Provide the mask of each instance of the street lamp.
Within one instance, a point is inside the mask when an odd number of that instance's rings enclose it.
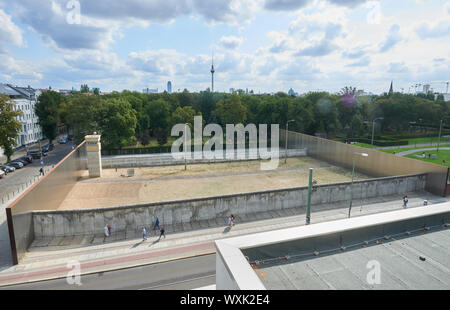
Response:
[[[382,120],[385,118],[379,117],[381,118],[377,118],[372,121],[372,135],[371,144],[373,147],[374,135],[374,130],[375,122],[378,120]]]
[[[354,179],[354,174],[356,158],[356,155],[359,155],[363,157],[367,157],[370,156],[366,153],[362,153],[354,152],[353,157],[353,162],[352,177],[352,181],[350,191],[350,202],[348,216],[350,218],[351,211],[352,205],[352,190]]]
[[[440,125],[439,134],[437,148],[437,152],[439,152],[440,141],[442,128],[443,121],[447,118],[449,118],[450,116],[448,116],[444,117],[444,118],[440,120]]]
[[[184,158],[185,156],[185,170],[187,170],[187,139],[186,141],[187,133],[187,128],[188,124],[186,122],[185,124],[185,131],[184,135],[185,137],[184,142],[185,154]]]
[[[287,121],[286,125],[286,129],[285,144],[285,165],[287,162],[287,152],[288,136],[288,127],[290,122],[294,122],[294,120],[290,120],[288,121]]]

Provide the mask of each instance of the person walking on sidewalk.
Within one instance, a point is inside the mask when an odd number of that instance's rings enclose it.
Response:
[[[110,225],[107,225],[109,236],[111,236],[111,231],[112,229]]]
[[[44,172],[42,166],[39,171],[39,175],[42,176],[40,175],[44,176]]]
[[[160,235],[158,241],[160,240],[163,235],[165,240],[166,237],[165,234],[164,226],[161,226],[160,231]]]
[[[110,236],[110,231],[108,227],[108,225],[106,225],[104,229],[105,236],[108,237]]]
[[[147,233],[145,227],[142,227],[142,233],[143,241],[147,240],[146,235]]]
[[[153,230],[157,230],[156,229],[160,230],[159,219],[157,216],[153,229]]]
[[[406,195],[404,195],[403,200],[403,207],[406,208],[407,208],[408,200],[408,196]]]

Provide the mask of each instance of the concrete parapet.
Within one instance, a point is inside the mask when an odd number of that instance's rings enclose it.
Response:
[[[90,234],[102,234],[105,225],[109,224],[117,231],[137,231],[143,226],[150,227],[158,217],[162,225],[173,225],[199,222],[225,218],[231,214],[242,217],[246,214],[305,207],[308,187],[293,188],[195,199],[174,201],[96,209],[49,211],[39,211],[33,212],[33,226],[35,238],[41,238]],[[353,189],[353,199],[361,199],[389,195],[398,194],[400,203],[402,195],[408,192],[421,191],[425,189],[426,175],[417,175],[401,176],[355,181]],[[349,200],[350,194],[350,182],[321,185],[315,186],[312,196],[312,204],[331,204],[341,201]]]

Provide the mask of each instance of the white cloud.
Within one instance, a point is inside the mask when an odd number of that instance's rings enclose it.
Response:
[[[435,38],[439,38],[443,37],[450,36],[450,20],[446,20],[438,21],[438,22],[430,24],[428,23],[424,23],[420,25],[420,26],[416,28],[416,32],[419,37],[424,40],[424,39]]]
[[[392,25],[386,38],[381,44],[380,47],[380,52],[384,53],[390,50],[396,46],[399,42],[403,40],[403,39],[400,33],[400,29],[399,25],[395,24],[393,25]]]
[[[230,36],[225,36],[220,39],[220,44],[227,49],[235,49],[239,47],[242,43],[243,42],[243,38],[242,37]]]
[[[295,10],[306,7],[308,5],[313,2],[311,1],[313,0],[265,0],[265,4],[264,5],[265,9],[269,10],[278,11],[288,11]]]
[[[10,43],[21,47],[25,45],[22,35],[22,32],[20,28],[12,22],[11,17],[2,10],[0,8],[0,49],[4,43]]]

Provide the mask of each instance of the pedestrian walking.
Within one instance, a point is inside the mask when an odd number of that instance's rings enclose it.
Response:
[[[158,240],[160,240],[163,235],[165,239],[166,238],[165,233],[164,227],[162,226],[161,225],[160,231],[160,235]]]
[[[231,228],[234,224],[234,216],[232,213],[228,219],[228,226]]]
[[[147,240],[146,235],[147,233],[145,227],[142,227],[142,233],[143,241]]]
[[[109,235],[111,236],[111,231],[112,229],[110,225],[107,225]]]
[[[109,233],[108,225],[106,225],[104,229],[105,236],[108,237],[110,236],[110,231]]]
[[[40,175],[44,176],[44,172],[42,166],[39,171],[39,175],[42,176]]]
[[[157,216],[153,229],[153,230],[157,229],[160,230],[159,219]]]
[[[407,195],[404,195],[403,200],[403,207],[406,208],[407,208],[408,200],[408,199]]]

